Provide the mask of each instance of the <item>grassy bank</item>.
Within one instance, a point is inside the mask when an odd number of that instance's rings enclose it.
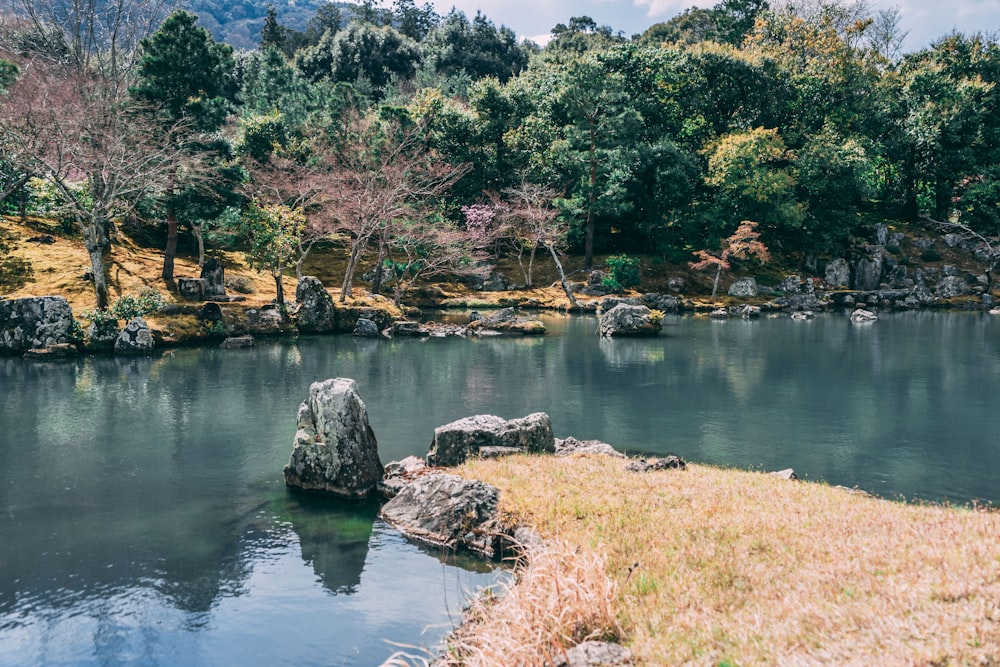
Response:
[[[489,656],[511,655],[518,645],[532,644],[533,657],[519,657],[517,664],[547,664],[569,643],[588,633],[621,637],[642,665],[993,665],[1000,664],[1000,512],[883,501],[819,484],[787,481],[771,475],[701,466],[643,474],[625,472],[622,461],[604,457],[520,457],[468,463],[461,472],[501,488],[501,509],[509,522],[532,526],[556,543],[556,554],[538,576],[524,575],[515,590],[528,582],[533,590],[504,605],[502,600],[463,630],[460,641],[471,664],[491,664]],[[489,649],[529,618],[546,627],[507,639],[510,645]],[[595,562],[604,576],[592,576]],[[569,627],[555,628],[564,616]]]

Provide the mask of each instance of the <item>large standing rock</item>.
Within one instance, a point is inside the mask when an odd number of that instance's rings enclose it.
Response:
[[[405,486],[381,508],[380,515],[386,522],[410,537],[434,544],[451,548],[463,547],[490,557],[494,555],[499,537],[496,533],[496,524],[499,490],[478,480],[468,480],[447,473],[428,473],[420,476]]]
[[[850,267],[846,259],[842,258],[836,258],[828,263],[825,270],[825,282],[832,287],[848,287],[850,280]]]
[[[600,316],[598,334],[603,337],[624,336],[647,336],[656,335],[663,328],[659,320],[654,318],[651,310],[646,306],[621,303]]]
[[[382,476],[383,469],[377,451],[377,441],[368,421],[366,406],[360,398],[355,380],[346,378],[337,378],[311,384],[308,398],[300,406],[297,416],[297,430],[289,463],[284,468],[284,477],[288,486],[350,498],[364,497],[371,493]]]
[[[71,307],[66,299],[60,296],[47,296],[5,300],[0,300],[0,353],[21,353],[30,349],[47,347],[58,344],[74,342],[74,320]]]
[[[184,299],[190,301],[205,301],[205,288],[206,284],[203,279],[198,279],[181,277],[176,280],[179,295]]]
[[[142,317],[136,317],[129,321],[114,343],[114,351],[118,354],[132,354],[139,355],[152,353],[154,348],[154,342],[149,327]]]
[[[222,262],[215,258],[207,258],[203,266],[200,277],[203,283],[203,293],[206,300],[226,298],[224,268]]]
[[[758,286],[756,280],[752,277],[746,277],[738,280],[731,284],[728,291],[729,296],[740,297],[754,297],[758,295]]]
[[[323,285],[317,278],[310,276],[304,276],[298,283],[296,290],[296,301],[298,305],[297,320],[299,330],[304,333],[329,333],[337,330],[337,312],[332,298]]]
[[[870,291],[877,290],[881,284],[884,267],[883,255],[880,251],[876,250],[869,256],[860,258],[855,266],[854,277],[854,288],[859,291]]]
[[[443,466],[459,465],[467,459],[479,455],[482,448],[516,448],[525,452],[555,452],[555,441],[549,416],[544,413],[534,413],[522,418],[509,420],[493,415],[478,415],[464,418],[436,428],[427,459],[430,465]]]

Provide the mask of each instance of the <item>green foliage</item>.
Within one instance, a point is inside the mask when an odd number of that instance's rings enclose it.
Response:
[[[99,330],[107,330],[112,326],[116,326],[120,318],[109,309],[94,309],[92,310],[86,310],[81,313],[82,317],[89,321]]]
[[[640,273],[639,260],[624,254],[607,257],[606,264],[609,273],[604,278],[602,284],[607,288],[619,291],[633,287],[637,287],[640,283]]]
[[[518,44],[515,33],[505,26],[497,27],[488,19],[480,13],[470,22],[462,12],[453,9],[451,13],[429,33],[423,44],[424,56],[436,72],[445,76],[453,76],[463,73],[476,80],[486,77],[494,77],[503,83],[520,72],[528,65],[528,53]]]
[[[160,292],[152,288],[145,288],[137,296],[126,294],[114,300],[111,305],[109,310],[112,316],[118,320],[127,322],[136,317],[141,317],[156,314],[165,304],[165,300]],[[95,312],[109,312],[100,310]]]
[[[932,247],[922,251],[921,256],[921,261],[926,263],[930,263],[937,262],[942,260],[942,256],[940,252],[936,249]]]

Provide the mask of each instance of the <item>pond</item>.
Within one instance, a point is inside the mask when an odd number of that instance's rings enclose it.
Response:
[[[714,321],[689,317],[668,317],[662,334],[654,339],[598,340],[595,317],[543,315],[551,335],[535,338],[357,340],[346,336],[262,342],[253,350],[183,349],[140,359],[97,357],[46,363],[0,358],[0,665],[377,665],[401,645],[412,654],[434,646],[455,622],[468,595],[500,577],[487,564],[415,546],[376,518],[377,503],[330,502],[287,492],[280,473],[291,449],[295,412],[312,382],[334,377],[354,377],[365,400],[384,462],[427,451],[435,426],[479,412],[515,417],[539,410],[550,413],[557,437],[598,438],[637,455],[675,453],[691,461],[766,470],[793,467],[800,477],[861,488],[889,498],[1000,501],[1000,444],[993,431],[1000,377],[1000,319],[981,314],[908,313],[885,316],[874,325],[851,325],[843,314],[827,314],[807,322],[778,319]]]

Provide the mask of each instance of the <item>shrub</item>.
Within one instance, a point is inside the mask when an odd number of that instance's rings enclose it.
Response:
[[[942,256],[940,252],[934,248],[928,248],[922,252],[921,257],[922,262],[936,262],[941,260]]]
[[[607,257],[606,264],[608,273],[602,281],[604,286],[615,291],[637,286],[640,282],[639,260],[624,254]]]
[[[166,303],[163,297],[156,289],[148,288],[141,291],[138,297],[130,295],[124,295],[115,300],[110,307],[111,314],[118,320],[129,321],[134,318],[149,315],[157,312]]]

